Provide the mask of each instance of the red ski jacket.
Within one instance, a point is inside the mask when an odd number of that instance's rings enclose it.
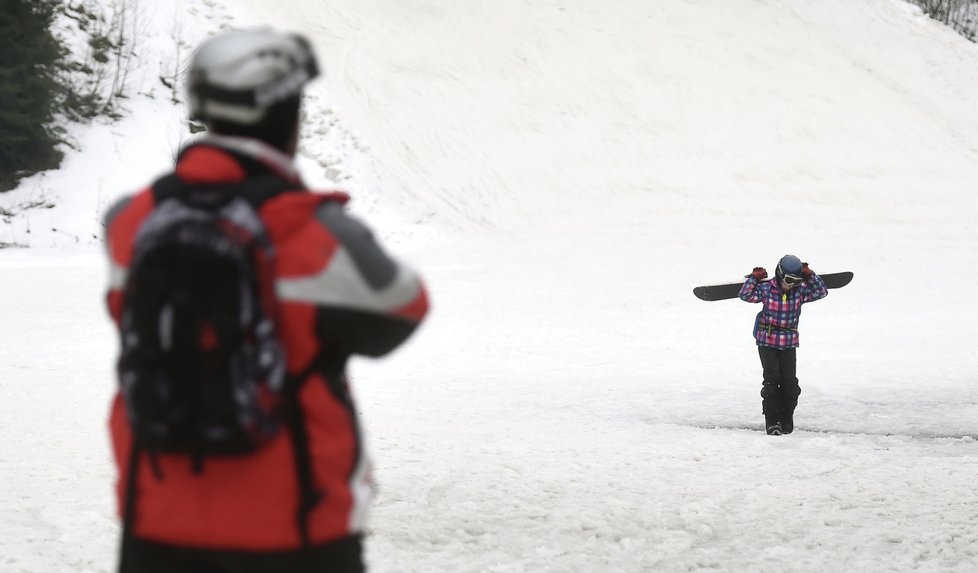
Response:
[[[310,372],[301,383],[298,399],[307,438],[312,485],[319,495],[306,516],[307,543],[317,545],[362,532],[370,491],[368,462],[361,447],[358,423],[345,372],[345,361],[351,354],[384,355],[405,340],[425,316],[429,305],[423,284],[412,271],[388,257],[375,242],[369,230],[345,213],[346,194],[306,192],[289,157],[256,140],[214,135],[181,151],[174,173],[184,183],[232,183],[271,173],[295,184],[296,192],[284,192],[264,202],[259,212],[276,251],[275,286],[280,305],[280,328],[290,374]],[[296,520],[301,491],[291,431],[283,431],[253,454],[231,457],[211,456],[196,473],[188,455],[154,454],[152,458],[132,456],[133,443],[124,403],[118,393],[112,403],[109,425],[118,471],[117,492],[120,517],[129,509],[129,532],[140,539],[174,545],[211,549],[259,551],[295,550],[303,545],[303,533]],[[151,187],[119,202],[105,219],[110,266],[110,285],[107,298],[110,314],[118,325],[125,295],[123,291],[137,231],[155,205]],[[326,350],[332,358],[328,366],[309,368]]]

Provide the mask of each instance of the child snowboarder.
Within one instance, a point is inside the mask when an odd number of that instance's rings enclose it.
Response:
[[[765,417],[765,428],[768,435],[790,434],[793,430],[793,414],[801,391],[796,374],[796,349],[799,345],[798,326],[802,304],[824,298],[828,293],[827,287],[820,277],[796,256],[787,254],[778,262],[775,280],[761,282],[769,276],[763,267],[755,267],[740,290],[739,297],[748,303],[764,303],[755,320],[754,334],[763,370],[763,379],[761,392],[763,413]]]

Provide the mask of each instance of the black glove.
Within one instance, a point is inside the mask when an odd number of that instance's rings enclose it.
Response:
[[[758,282],[768,277],[767,271],[762,267],[755,267],[751,274],[747,275],[747,277],[753,276]]]

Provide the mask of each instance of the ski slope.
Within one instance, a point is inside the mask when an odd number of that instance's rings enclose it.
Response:
[[[917,571],[970,572],[978,569],[978,336],[978,309],[968,288],[977,281],[978,48],[900,0],[546,1],[363,0],[333,4],[306,0],[174,0],[172,7],[153,6],[160,29],[146,31],[148,69],[169,56],[175,28],[188,43],[220,27],[264,23],[305,32],[315,41],[326,74],[307,103],[302,165],[311,182],[350,189],[353,209],[428,280],[434,305],[430,320],[402,350],[382,361],[354,360],[351,370],[379,485],[366,548],[373,572]],[[181,136],[180,113],[157,95],[133,99],[130,119],[77,132],[84,151],[69,156],[61,170],[26,180],[0,207],[44,194],[59,206],[1,226],[4,240],[33,248],[0,251],[0,341],[0,483],[0,571],[111,571],[116,535],[105,423],[116,345],[100,302],[105,270],[97,242],[97,216],[108,201],[165,169]],[[800,398],[794,435],[771,439],[760,432],[760,365],[750,333],[757,308],[736,300],[708,303],[692,297],[692,286],[736,280],[758,264],[771,269],[784,253],[797,254],[818,272],[854,271],[854,282],[803,310],[799,355]]]

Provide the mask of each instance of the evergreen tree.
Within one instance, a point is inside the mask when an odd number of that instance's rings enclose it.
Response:
[[[0,0],[0,103],[0,192],[12,189],[20,178],[35,172],[56,167],[63,155],[57,148],[59,141],[59,130],[53,123],[61,89],[57,76],[58,66],[66,54],[49,30],[58,4],[57,0]]]

